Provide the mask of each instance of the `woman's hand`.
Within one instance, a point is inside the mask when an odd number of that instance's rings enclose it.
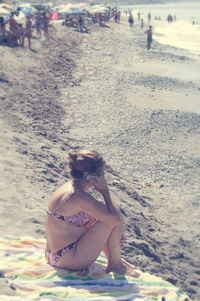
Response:
[[[109,191],[107,183],[104,177],[102,176],[92,176],[91,179],[93,183],[95,189],[103,195],[107,194],[108,192],[109,194]]]

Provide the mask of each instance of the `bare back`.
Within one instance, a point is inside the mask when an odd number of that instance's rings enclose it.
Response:
[[[47,243],[47,250],[54,252],[63,247],[78,240],[85,231],[84,227],[76,227],[78,226],[63,221],[54,217],[47,215],[46,223]],[[76,192],[74,192],[70,181],[57,189],[50,199],[48,203],[48,210],[54,211],[58,207],[56,211],[57,214],[72,216],[78,213],[79,211],[78,205],[76,201],[77,195],[76,197]]]

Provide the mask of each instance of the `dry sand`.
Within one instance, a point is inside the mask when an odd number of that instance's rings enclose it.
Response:
[[[68,176],[64,158],[68,149],[89,148],[99,149],[106,158],[109,166],[107,176],[110,187],[121,206],[125,221],[127,240],[122,253],[127,260],[144,270],[160,276],[181,288],[194,300],[200,300],[200,292],[198,285],[200,278],[199,253],[199,207],[200,157],[200,115],[193,112],[197,109],[198,114],[199,88],[198,83],[170,75],[173,64],[179,66],[196,63],[171,48],[155,44],[150,52],[145,50],[146,39],[140,28],[129,29],[125,19],[119,24],[109,23],[110,28],[91,27],[92,35],[81,34],[58,24],[54,39],[47,41],[34,39],[32,45],[33,50],[0,46],[0,96],[1,106],[0,183],[1,192],[0,203],[0,235],[7,235],[45,237],[45,210],[49,196],[57,186],[67,180]],[[4,279],[0,279],[0,287],[6,294],[15,294],[7,286]]]

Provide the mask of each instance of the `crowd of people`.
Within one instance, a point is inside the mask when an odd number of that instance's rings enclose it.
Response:
[[[55,20],[55,11],[51,10],[39,10],[33,14],[27,14],[25,17],[25,21],[19,23],[17,18],[14,16],[18,16],[20,12],[20,8],[17,8],[16,10],[10,13],[9,17],[5,18],[0,16],[0,45],[4,44],[10,46],[24,46],[25,40],[29,41],[28,42],[28,47],[31,48],[31,41],[35,31],[35,35],[38,39],[42,39],[42,33],[44,37],[47,41],[49,38],[49,29],[51,26],[55,31],[55,27],[52,24],[51,20]],[[56,12],[56,20],[63,20],[62,24],[63,26],[72,27],[76,30],[81,32],[90,33],[90,24],[97,24],[103,27],[108,27],[107,23],[112,17],[118,24],[120,20],[120,12],[115,8],[110,8],[103,12],[96,12],[92,14],[88,11],[83,11],[82,14],[60,14]]]
[[[149,12],[146,17],[147,17],[148,27],[144,32],[147,36],[147,50],[150,50],[151,48],[152,40],[153,42],[152,35],[153,34],[151,22],[152,18],[151,13]],[[135,20],[134,22],[133,12],[130,10],[125,10],[125,14],[128,15],[128,23],[130,28],[133,28],[134,26]],[[137,20],[140,25],[140,26],[143,31],[144,25],[144,20],[145,19],[141,18],[141,13],[139,12],[137,12]],[[167,17],[167,22],[170,23],[175,22],[176,20],[176,15],[172,16],[170,13]],[[161,17],[159,17],[155,16],[155,20],[161,21]]]
[[[31,48],[31,40],[33,36],[33,28],[35,28],[37,37],[40,39],[42,34],[41,35],[42,30],[46,39],[50,38],[49,37],[49,34],[48,29],[50,20],[45,12],[37,12],[36,14],[32,15],[27,15],[25,19],[25,23],[24,24],[20,23],[18,23],[14,17],[17,13],[18,12],[12,12],[7,20],[6,20],[2,17],[0,17],[0,45],[5,44],[9,46],[24,46],[24,43],[27,38],[28,43],[28,47]]]
[[[176,15],[172,16],[170,13],[167,17],[168,24],[169,23],[173,23],[171,22],[176,21]]]
[[[0,45],[5,44],[9,46],[20,46],[24,47],[25,42],[27,39],[28,47],[31,48],[31,40],[34,34],[35,29],[35,34],[38,39],[42,39],[42,34],[47,41],[49,38],[49,29],[50,27],[56,30],[52,24],[51,20],[63,20],[62,25],[67,27],[71,27],[80,32],[85,33],[91,33],[90,29],[92,24],[97,24],[102,27],[110,27],[105,23],[112,19],[113,19],[115,23],[120,23],[120,19],[121,13],[116,7],[111,9],[111,7],[103,12],[98,12],[92,13],[86,10],[82,10],[82,14],[60,14],[53,10],[39,10],[35,13],[26,15],[25,21],[22,25],[16,21],[15,15],[18,16],[21,8],[17,8],[16,11],[10,13],[10,16],[6,20],[2,17],[0,17]],[[151,49],[152,39],[152,26],[150,25],[152,18],[150,11],[147,15],[148,29],[143,32],[147,35],[147,50]],[[135,23],[132,10],[125,10],[124,12],[128,17],[128,23],[130,28],[133,28]],[[136,16],[141,28],[143,31],[144,25],[144,20],[141,16],[141,12],[137,12]],[[176,16],[173,17],[169,14],[167,18],[168,24],[176,20]],[[156,20],[160,20],[160,18],[155,17]]]
[[[152,34],[153,34],[152,30],[152,26],[150,24],[149,27],[144,33],[147,35],[147,50],[150,50],[153,39],[152,38]],[[134,27],[134,19],[132,11],[128,10],[130,11],[125,11],[126,15],[128,15],[128,19],[129,27],[132,28]],[[137,14],[137,19],[139,23],[140,21],[140,26],[142,30],[144,27],[144,21],[141,17],[141,15],[139,11]],[[149,12],[147,16],[148,20],[149,25],[151,21],[151,15]]]

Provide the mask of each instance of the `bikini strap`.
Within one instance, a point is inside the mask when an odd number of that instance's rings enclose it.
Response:
[[[60,208],[65,202],[69,200],[72,195],[74,194],[74,191],[73,186],[70,194],[69,194],[67,198],[62,201],[53,211],[53,213],[56,213],[56,210]]]

